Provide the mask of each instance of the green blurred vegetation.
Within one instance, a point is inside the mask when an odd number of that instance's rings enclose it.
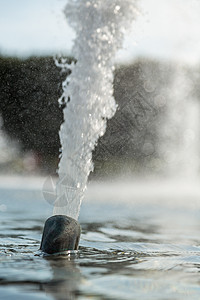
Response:
[[[55,66],[53,58],[49,57],[33,57],[26,59],[21,59],[5,57],[0,57],[0,113],[3,119],[3,129],[9,136],[20,144],[22,152],[33,151],[38,155],[41,169],[50,170],[57,164],[58,156],[60,147],[58,133],[62,120],[62,109],[58,104],[58,98],[62,92],[62,82],[66,74],[61,74],[60,69]]]
[[[149,60],[139,59],[130,65],[116,66],[114,81],[114,96],[118,105],[118,109],[114,117],[108,123],[106,134],[101,138],[93,154],[95,165],[95,171],[92,176],[107,174],[109,170],[115,173],[127,166],[138,172],[146,168],[155,168],[160,164],[156,148],[159,123],[166,106],[166,97],[163,93],[169,89],[175,65]],[[20,143],[21,154],[32,153],[37,156],[37,163],[41,172],[55,173],[57,169],[60,145],[58,132],[63,119],[62,111],[63,107],[59,107],[58,100],[62,93],[62,82],[70,73],[70,69],[63,72],[56,66],[52,57],[32,57],[25,59],[6,57],[0,57],[0,113],[3,119],[3,131],[12,139]],[[194,87],[192,92],[199,97],[198,72],[193,76],[193,70],[187,70]],[[73,59],[69,56],[68,60],[69,64]]]

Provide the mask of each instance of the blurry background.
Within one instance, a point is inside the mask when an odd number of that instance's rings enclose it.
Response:
[[[198,0],[142,0],[137,2],[140,12],[131,32],[126,39],[123,50],[119,52],[115,62],[116,66],[114,84],[114,94],[118,106],[118,110],[114,118],[108,121],[108,127],[105,136],[101,138],[93,154],[95,165],[95,170],[91,177],[99,178],[113,174],[165,174],[164,170],[169,172],[195,174],[199,172],[199,113],[200,91],[199,85],[200,69],[200,20],[199,16],[200,4]],[[63,107],[58,105],[58,100],[62,93],[62,81],[71,71],[62,72],[55,64],[53,57],[66,56],[70,63],[74,59],[71,52],[74,34],[67,24],[62,10],[67,0],[27,0],[0,0],[0,139],[0,169],[2,174],[37,174],[56,173],[60,146],[58,133],[62,119],[62,111]]]

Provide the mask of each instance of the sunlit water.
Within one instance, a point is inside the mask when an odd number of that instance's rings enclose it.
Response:
[[[0,199],[0,299],[127,299],[199,299],[200,295],[199,273],[200,267],[200,240],[199,236],[200,228],[200,193],[198,185],[194,183],[189,185],[176,182],[167,183],[131,181],[127,183],[96,183],[90,184],[86,198],[83,204],[79,220],[82,227],[82,232],[79,252],[75,255],[52,256],[46,257],[40,256],[38,252],[44,222],[53,209],[43,198],[41,190],[43,180],[23,180],[16,183],[6,180],[1,180]]]

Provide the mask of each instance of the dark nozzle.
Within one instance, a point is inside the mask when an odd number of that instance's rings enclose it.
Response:
[[[81,231],[81,228],[78,222],[74,219],[70,217],[63,215],[56,215],[47,219],[45,223],[40,248],[43,252],[50,254],[53,254],[69,250],[77,250],[78,248]]]

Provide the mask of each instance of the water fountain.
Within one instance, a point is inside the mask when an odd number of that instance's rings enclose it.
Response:
[[[61,127],[60,133],[60,137],[62,148],[58,172],[59,176],[59,181],[57,185],[57,197],[54,204],[54,215],[66,215],[77,220],[78,218],[81,202],[86,188],[88,176],[93,169],[92,154],[99,137],[105,133],[106,127],[106,121],[113,116],[117,108],[113,95],[113,82],[114,60],[116,53],[122,46],[124,35],[131,23],[135,18],[137,13],[135,0],[112,0],[108,1],[96,0],[85,1],[79,0],[73,0],[68,3],[65,9],[65,14],[70,24],[76,30],[76,37],[72,51],[78,63],[70,65],[72,72],[63,84],[63,95],[60,101],[67,104],[64,110],[64,122]],[[43,237],[43,241],[51,223],[47,221]],[[43,242],[40,249],[46,249]],[[68,66],[64,64],[65,69]]]
[[[40,242],[42,221],[52,213],[52,208],[43,198],[41,194],[42,185],[37,187],[34,179],[24,178],[20,179],[20,185],[14,180],[14,188],[12,182],[3,176],[1,180],[0,198],[1,242],[0,246],[1,258],[0,271],[1,275],[0,292],[2,299],[77,299],[130,299],[134,298],[146,300],[152,299],[159,300],[164,298],[181,300],[200,299],[200,293],[198,276],[200,265],[199,229],[200,211],[200,198],[199,185],[195,191],[178,188],[179,195],[174,194],[177,189],[177,180],[170,194],[168,182],[165,189],[157,183],[153,186],[146,180],[139,184],[134,180],[127,184],[123,182],[108,184],[109,189],[105,189],[106,184],[93,183],[82,206],[79,219],[83,229],[81,243],[80,255],[75,256],[70,252],[59,256],[55,255],[45,256],[37,251]],[[173,157],[162,152],[168,148],[172,153],[176,151],[183,161],[188,157],[196,156],[196,143],[194,136],[198,134],[194,120],[198,117],[198,103],[194,100],[195,94],[191,89],[192,77],[197,68],[195,67],[190,74],[179,72],[169,74],[164,69],[165,75],[163,89],[158,91],[155,87],[154,92],[158,94],[150,99],[157,101],[162,113],[166,102],[166,118],[161,120],[160,136],[167,137],[169,126],[173,119],[173,125],[170,129],[172,140],[163,139],[161,142],[160,155],[165,157],[167,174],[173,174],[182,164],[168,166],[167,162],[176,162]],[[79,225],[68,217],[60,217],[56,215],[46,221],[49,229],[50,251],[46,248],[47,243],[41,244],[42,250],[53,253],[69,247],[76,250],[79,233]],[[155,77],[148,75],[145,88],[148,99],[154,84],[160,76],[160,72],[155,72]],[[68,185],[68,195],[72,196],[81,191],[74,183],[72,173],[68,184],[63,174],[64,185]],[[61,200],[63,207],[56,206],[57,213],[68,214],[67,208]],[[58,236],[51,230],[56,227],[61,233],[65,232],[66,236],[57,240]],[[176,150],[173,143],[177,143],[175,127],[181,142]],[[187,177],[194,176],[196,169],[191,170],[187,169]],[[72,95],[66,109],[72,109],[73,97]],[[199,74],[197,74],[196,89],[196,95],[200,94],[198,86]],[[69,229],[73,229],[76,239],[67,239],[73,234]],[[159,10],[159,20],[163,19],[163,11]],[[178,1],[181,9],[184,7],[184,1]],[[73,74],[79,65],[73,65]],[[31,183],[31,187],[26,184],[28,179]],[[64,100],[68,94],[65,88]],[[176,5],[177,1],[173,1],[170,5]],[[48,224],[56,220],[52,227]],[[49,237],[44,229],[45,238]],[[148,155],[148,143],[145,150]],[[191,161],[191,168],[196,165]],[[86,87],[85,77],[82,81]],[[80,199],[73,197],[75,202]],[[180,119],[174,118],[180,114]],[[170,81],[165,81],[166,76]],[[15,79],[11,76],[11,82]],[[156,1],[159,3],[167,1]],[[75,181],[79,182],[76,176]],[[77,76],[81,73],[76,72]],[[100,87],[95,89],[99,91]],[[84,121],[81,126],[85,125]]]

